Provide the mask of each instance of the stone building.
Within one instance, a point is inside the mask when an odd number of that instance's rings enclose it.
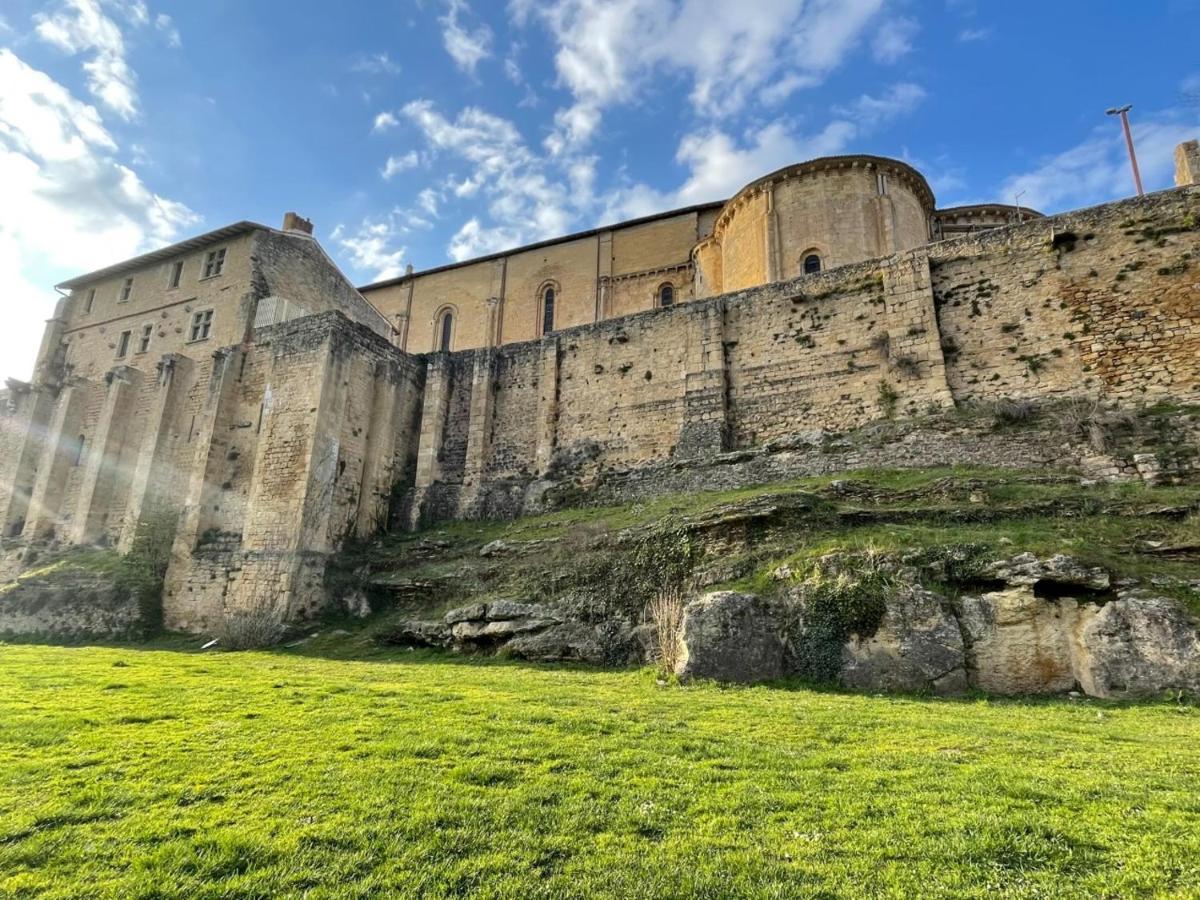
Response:
[[[926,181],[904,162],[861,156],[813,160],[758,179],[726,203],[689,208],[356,289],[322,251],[308,222],[290,213],[279,230],[244,221],[65,282],[66,295],[49,321],[31,383],[11,382],[0,403],[0,524],[6,541],[130,545],[140,524],[161,519],[175,536],[163,610],[171,628],[205,630],[229,608],[269,604],[290,618],[311,616],[325,603],[324,562],[347,538],[396,524],[537,510],[563,485],[582,491],[604,480],[645,490],[720,459],[726,479],[742,458],[796,446],[796,435],[849,430],[883,416],[914,415],[979,400],[1084,395],[1123,405],[1200,401],[1200,193],[1194,143],[1180,147],[1178,189],[1053,217],[999,205],[938,210]],[[954,463],[962,449],[948,444],[927,464]]]

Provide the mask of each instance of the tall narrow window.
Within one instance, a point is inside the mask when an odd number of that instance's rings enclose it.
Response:
[[[128,353],[132,335],[132,331],[123,331],[118,339],[116,358],[121,359],[126,357]]]
[[[453,313],[447,310],[441,317],[439,325],[439,349],[443,352],[450,352],[453,333]]]
[[[815,254],[809,254],[804,258],[803,265],[803,274],[812,274],[819,273],[823,267],[819,255]]]
[[[154,328],[153,324],[148,324],[143,326],[141,330],[138,353],[144,353],[148,351],[153,333]]]
[[[193,313],[191,328],[189,334],[189,341],[198,341],[207,339],[210,335],[213,318],[213,310],[205,310]]]
[[[555,288],[548,286],[544,289],[543,298],[543,313],[542,334],[550,334],[554,329],[555,301]]]
[[[674,304],[675,296],[674,287],[670,284],[664,284],[659,288],[658,297],[658,305],[661,307],[669,307]]]
[[[87,293],[83,311],[86,314],[91,312],[93,308],[96,292],[96,288],[90,288]]]
[[[133,286],[133,278],[127,278],[124,282],[119,297],[119,302],[126,302],[130,300]]]
[[[177,261],[172,264],[168,287],[171,289],[178,288],[181,282],[183,263],[182,261]]]
[[[86,439],[84,434],[80,434],[77,441],[75,458],[73,465],[78,466],[82,464],[84,457]]]
[[[226,252],[226,248],[219,248],[219,249],[208,252],[205,259],[202,277],[205,278],[213,277],[221,274],[225,260]]]

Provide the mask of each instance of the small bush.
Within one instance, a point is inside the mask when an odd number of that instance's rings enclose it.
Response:
[[[1009,427],[1027,424],[1036,418],[1037,412],[1037,405],[1030,400],[1018,399],[999,400],[992,406],[991,413],[997,427]]]
[[[874,336],[870,342],[870,347],[886,356],[890,351],[890,337],[887,331],[882,331]]]
[[[218,641],[218,646],[227,650],[239,650],[260,649],[275,645],[281,640],[285,632],[283,617],[269,604],[261,602],[252,606],[227,609],[214,634]]]
[[[1122,434],[1135,432],[1137,428],[1137,417],[1131,412],[1107,409],[1098,398],[1076,397],[1062,405],[1057,414],[1060,425],[1067,432],[1085,439],[1096,453],[1106,453]]]
[[[892,367],[906,377],[919,377],[921,370],[921,365],[919,360],[915,356],[909,355],[902,355],[895,357],[892,361]]]
[[[878,400],[880,407],[887,418],[891,418],[895,415],[897,403],[899,395],[889,382],[885,380],[880,380],[878,387]]]
[[[679,586],[670,586],[662,589],[652,598],[647,608],[646,618],[654,629],[654,651],[661,673],[666,676],[673,674],[679,661],[679,641],[678,634],[682,623],[685,600],[684,590]]]

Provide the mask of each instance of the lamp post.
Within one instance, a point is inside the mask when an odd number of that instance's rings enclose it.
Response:
[[[1144,192],[1141,180],[1128,119],[1128,111],[1132,108],[1130,103],[1118,108],[1110,108],[1105,111],[1107,115],[1119,115],[1121,119],[1136,190],[1138,196],[1143,196]]]

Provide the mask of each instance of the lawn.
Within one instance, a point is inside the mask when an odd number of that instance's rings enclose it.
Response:
[[[403,896],[601,897],[606,896],[1197,896],[1200,884],[1200,709],[1187,705],[855,696],[787,686],[740,688],[659,686],[650,671],[599,671],[377,651],[360,658],[305,652],[205,654],[179,649],[0,646],[0,896],[94,897]]]

